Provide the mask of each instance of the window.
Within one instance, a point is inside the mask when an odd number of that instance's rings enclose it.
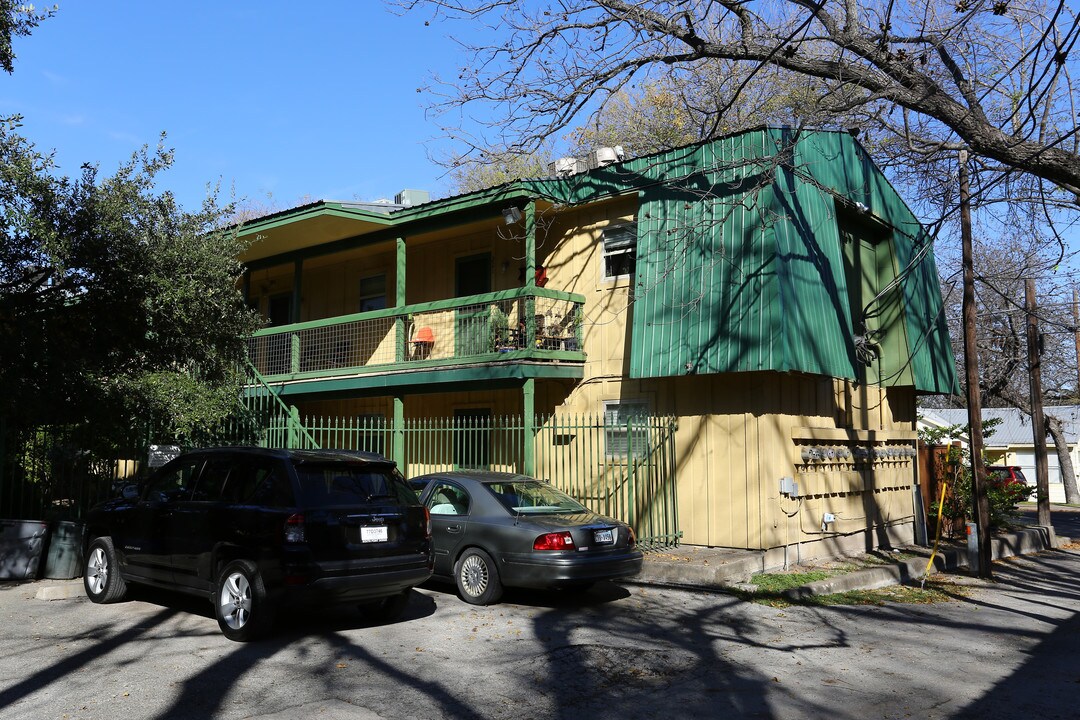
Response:
[[[467,515],[469,508],[469,499],[467,494],[461,489],[449,483],[438,482],[428,497],[427,504],[432,515]]]
[[[602,233],[603,249],[603,279],[607,280],[632,276],[635,270],[636,266],[637,225],[633,223],[606,227]]]
[[[604,402],[605,428],[605,452],[608,457],[626,458],[631,455],[635,458],[644,457],[648,449],[648,427],[645,421],[648,416],[648,404],[643,401],[615,402]]]
[[[145,500],[152,502],[172,502],[189,499],[194,481],[203,460],[187,458],[180,461],[173,461],[151,478],[146,489]]]
[[[210,459],[205,467],[192,496],[192,500],[199,501],[217,501],[221,499],[222,491],[225,486],[231,467],[231,462],[227,459]]]
[[[383,274],[360,279],[359,292],[359,312],[366,312],[385,309],[387,305],[386,290],[386,276]]]
[[[288,507],[294,504],[292,493],[285,475],[272,464],[266,464],[255,461],[246,461],[235,464],[231,470],[221,496],[224,501],[237,504]]]
[[[396,471],[386,465],[369,465],[362,463],[323,463],[315,462],[296,465],[304,505],[310,508],[321,508],[337,506],[364,505],[380,500],[393,499],[404,504],[412,504],[416,502],[415,494]]]

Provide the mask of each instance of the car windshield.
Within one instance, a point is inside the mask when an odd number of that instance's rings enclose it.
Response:
[[[577,501],[548,484],[533,480],[527,481],[493,482],[486,485],[511,513],[521,514],[579,513],[589,511]]]
[[[398,474],[385,466],[375,467],[362,464],[332,463],[304,463],[296,467],[304,504],[309,507],[317,507],[364,504],[381,499],[390,499],[409,504],[417,504],[416,495]]]

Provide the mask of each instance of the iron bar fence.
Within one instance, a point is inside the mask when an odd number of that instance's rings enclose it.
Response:
[[[676,545],[682,533],[678,530],[673,417],[634,417],[616,423],[603,415],[539,416],[530,424],[521,416],[496,417],[477,415],[436,418],[409,418],[398,428],[386,417],[301,417],[266,388],[266,393],[249,394],[244,410],[219,428],[175,441],[183,447],[238,444],[285,448],[332,448],[369,451],[400,459],[402,473],[411,478],[427,473],[465,469],[524,472],[526,443],[533,443],[534,475],[555,485],[594,511],[623,520],[635,528],[641,545],[646,548]],[[0,518],[78,520],[97,501],[114,497],[145,470],[150,433],[133,431],[142,441],[102,446],[91,428],[48,427],[18,434],[0,435]]]
[[[596,512],[628,522],[635,530],[643,547],[676,545],[682,533],[678,530],[674,442],[675,419],[670,417],[632,417],[616,423],[602,415],[537,416],[531,426],[533,438],[528,437],[529,428],[521,416],[490,417],[485,415],[435,418],[408,418],[399,429],[383,416],[361,417],[298,417],[282,414],[273,419],[268,436],[273,446],[286,447],[289,438],[304,438],[292,447],[361,450],[394,456],[394,434],[401,434],[401,470],[407,477],[463,469],[523,472],[526,442],[533,442],[535,475],[552,483]],[[299,422],[306,434],[291,426]]]

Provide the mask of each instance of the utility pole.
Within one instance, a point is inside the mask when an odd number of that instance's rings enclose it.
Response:
[[[1025,306],[1031,412],[1035,451],[1036,483],[1036,491],[1039,525],[1051,527],[1047,450],[1046,441],[1046,428],[1043,407],[1041,376],[1041,351],[1039,339],[1038,320],[1036,313],[1036,296],[1034,279],[1028,278],[1025,282]]]
[[[1073,303],[1072,307],[1074,323],[1074,339],[1076,351],[1077,373],[1077,384],[1075,393],[1080,401],[1080,299],[1078,299],[1078,291],[1075,286],[1073,289]]]
[[[969,178],[967,165],[969,156],[966,150],[960,150],[959,155],[959,189],[962,247],[963,283],[963,304],[962,309],[964,333],[965,375],[968,414],[972,480],[973,513],[978,534],[978,576],[992,580],[992,557],[989,530],[989,505],[986,490],[986,475],[983,457],[983,437],[981,415],[981,404],[976,337],[976,310],[975,301]]]

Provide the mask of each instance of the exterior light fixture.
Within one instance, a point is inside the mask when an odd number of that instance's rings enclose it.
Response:
[[[502,212],[505,224],[513,224],[522,220],[523,215],[520,208],[513,206],[508,208],[503,209]]]

